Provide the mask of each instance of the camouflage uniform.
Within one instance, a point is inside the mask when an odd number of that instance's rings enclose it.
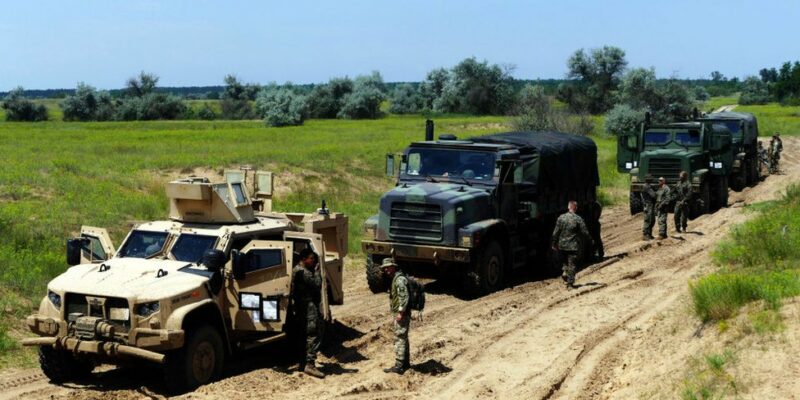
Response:
[[[644,221],[643,222],[643,237],[650,239],[652,239],[652,232],[655,221],[655,212],[654,207],[656,199],[656,193],[648,182],[645,184],[641,193],[641,197],[643,206]]]
[[[761,165],[766,166],[767,170],[771,170],[769,155],[766,149],[762,146],[760,142],[759,141],[758,150],[758,157],[760,161]]]
[[[401,366],[406,369],[410,366],[409,333],[410,319],[409,296],[408,281],[406,276],[402,272],[398,270],[393,277],[390,292],[390,307],[394,321],[396,366]],[[402,314],[402,318],[398,321],[396,318],[398,314]]]
[[[691,203],[692,191],[691,183],[687,180],[679,181],[675,186],[673,195],[676,200],[674,211],[674,221],[676,230],[680,232],[681,228],[685,232],[687,228],[687,223],[689,207]]]
[[[783,149],[782,142],[781,138],[776,138],[771,141],[770,149],[772,157],[771,158],[772,172],[777,172],[778,170],[781,156],[780,155]]]
[[[578,214],[567,212],[558,217],[552,237],[552,247],[558,249],[562,264],[562,268],[563,272],[562,276],[566,281],[567,286],[573,286],[575,279],[575,271],[577,262],[582,249],[583,241],[591,243],[591,238],[584,220]]]
[[[320,311],[320,305],[322,278],[319,270],[313,270],[300,263],[293,268],[292,291],[298,327],[304,334],[300,336],[305,338],[305,357],[301,361],[301,367],[315,364],[317,354],[321,344],[324,328]]]
[[[667,237],[667,227],[668,207],[670,200],[670,188],[666,185],[662,186],[656,192],[656,204],[655,204],[659,229],[659,235],[662,239]]]

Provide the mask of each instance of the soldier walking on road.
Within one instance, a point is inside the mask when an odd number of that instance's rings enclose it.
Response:
[[[310,248],[305,248],[299,252],[299,263],[293,268],[292,277],[292,293],[298,328],[304,333],[305,341],[305,353],[300,363],[300,370],[309,375],[318,378],[323,378],[324,374],[316,368],[316,357],[322,341],[323,331],[323,323],[320,310],[321,290],[322,280],[317,256]]]
[[[656,193],[652,186],[652,175],[646,175],[645,179],[645,183],[641,192],[641,197],[643,205],[643,212],[644,216],[643,227],[643,240],[653,240],[652,232],[655,221],[655,211]]]
[[[409,288],[408,279],[403,272],[399,270],[397,265],[392,258],[387,258],[383,260],[382,268],[385,275],[391,278],[391,286],[389,294],[390,304],[390,309],[392,314],[395,337],[395,365],[389,368],[384,369],[384,373],[395,373],[401,375],[410,368],[410,361],[409,332],[411,315],[409,304]]]
[[[657,214],[657,219],[659,227],[659,239],[667,239],[667,218],[669,210],[668,208],[670,200],[670,189],[664,177],[659,177],[659,188],[656,192],[656,201],[655,206]]]
[[[557,220],[552,237],[552,249],[558,252],[562,263],[562,277],[565,281],[567,288],[574,288],[576,264],[583,249],[583,244],[593,245],[591,237],[584,221],[577,213],[577,202],[571,200],[568,204],[568,212],[561,215]]]
[[[682,171],[679,175],[679,179],[674,188],[673,196],[676,200],[674,211],[674,216],[675,228],[677,232],[686,232],[689,208],[691,202],[692,192],[692,188],[691,184],[688,180],[688,175],[686,171]]]

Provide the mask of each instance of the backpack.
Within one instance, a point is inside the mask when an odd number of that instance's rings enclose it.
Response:
[[[409,298],[408,305],[410,309],[414,310],[423,311],[425,304],[425,292],[424,287],[419,281],[415,279],[410,277],[406,277],[408,284]]]

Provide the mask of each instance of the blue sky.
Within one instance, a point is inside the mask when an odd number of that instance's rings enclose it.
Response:
[[[800,1],[681,1],[583,1],[561,0],[539,1],[347,1],[188,1],[174,0],[152,1],[29,1],[4,2],[0,16],[0,92],[20,85],[32,89],[74,87],[79,80],[104,89],[121,87],[126,79],[142,70],[158,74],[163,86],[217,85],[230,72],[249,82],[322,82],[333,76],[356,75],[378,69],[387,81],[419,81],[432,68],[452,65],[471,55],[494,63],[515,65],[516,78],[563,78],[567,57],[577,49],[613,45],[625,49],[630,66],[655,67],[659,76],[704,77],[716,69],[728,76],[750,76],[765,66],[777,66],[786,60],[800,60]]]

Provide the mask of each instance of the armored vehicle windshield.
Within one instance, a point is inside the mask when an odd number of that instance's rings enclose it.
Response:
[[[410,148],[407,155],[407,161],[401,170],[401,174],[405,177],[427,177],[460,178],[479,181],[491,181],[495,175],[496,153],[487,151],[478,151],[449,148],[421,148]]]
[[[206,250],[213,249],[219,238],[217,236],[188,233],[182,233],[178,235],[173,235],[166,232],[157,232],[142,230],[133,230],[121,247],[119,253],[119,257],[136,258],[149,258],[161,255],[165,255],[178,261],[191,262],[198,262]],[[165,244],[169,249],[165,249]]]
[[[661,146],[673,142],[682,146],[700,146],[702,143],[700,130],[694,129],[688,130],[653,130],[647,131],[644,135],[644,142],[645,146]]]

